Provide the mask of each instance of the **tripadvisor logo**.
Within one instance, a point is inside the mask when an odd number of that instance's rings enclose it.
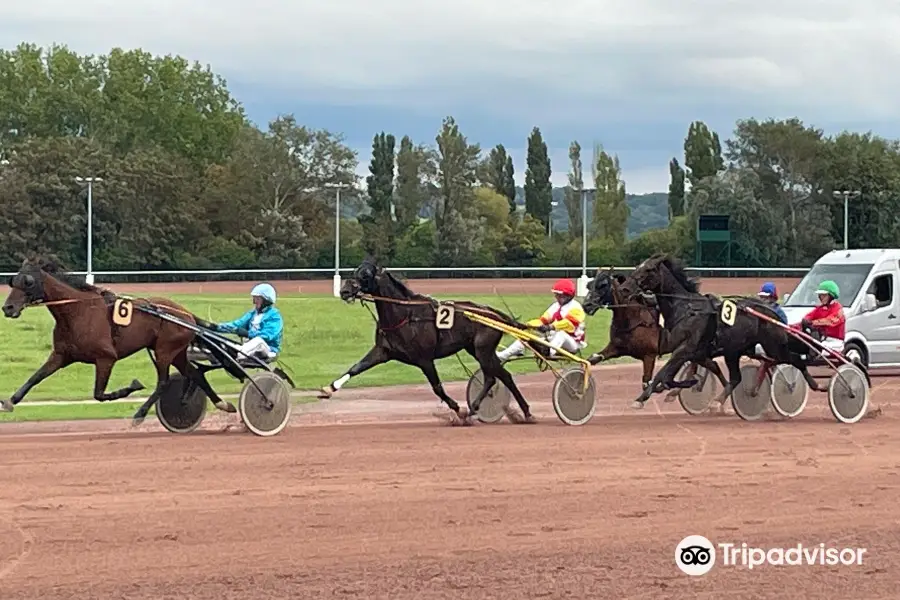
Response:
[[[714,544],[704,536],[692,535],[685,538],[676,546],[675,559],[677,567],[687,575],[698,576],[708,573],[717,563],[726,567],[745,567],[750,570],[763,565],[778,566],[845,566],[862,565],[867,548],[843,548],[828,546],[824,543],[808,546],[799,543],[794,546],[765,548],[751,546],[746,543],[722,543]]]

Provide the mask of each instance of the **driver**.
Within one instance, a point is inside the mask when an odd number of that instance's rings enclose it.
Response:
[[[838,352],[843,352],[846,321],[842,305],[838,302],[839,294],[839,289],[835,281],[827,280],[821,283],[816,291],[820,303],[802,319],[801,323],[792,325],[792,329],[812,330],[818,332],[822,337],[822,343],[827,347]]]
[[[575,353],[587,346],[585,332],[585,312],[581,304],[575,300],[576,290],[574,283],[568,279],[559,279],[551,289],[556,301],[544,312],[540,318],[527,321],[527,325],[546,335],[551,346],[549,356],[554,357],[557,350],[561,348],[571,353]],[[501,361],[506,362],[514,356],[519,356],[523,353],[524,345],[522,341],[517,340],[508,347],[497,354]]]
[[[775,312],[778,317],[785,325],[789,322],[784,311],[778,302],[778,296],[775,284],[772,282],[767,282],[762,285],[760,290],[757,295],[762,300]]]
[[[250,293],[254,305],[252,309],[236,320],[217,324],[214,330],[225,333],[236,333],[249,340],[239,348],[243,356],[256,356],[265,360],[271,360],[277,357],[280,350],[283,337],[283,319],[279,311],[274,305],[276,301],[276,292],[273,286],[267,283],[262,283],[255,286]]]

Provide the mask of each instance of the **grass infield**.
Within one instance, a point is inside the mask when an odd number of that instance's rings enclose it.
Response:
[[[279,297],[278,306],[285,320],[285,340],[280,359],[300,390],[315,390],[337,378],[369,350],[374,340],[375,325],[369,311],[358,304],[348,305],[331,296],[303,296],[286,294]],[[33,389],[13,414],[0,414],[0,422],[16,420],[120,417],[130,415],[136,407],[126,403],[58,406],[28,406],[29,401],[87,400],[92,398],[94,370],[92,365],[76,364],[58,372]],[[51,351],[53,319],[45,308],[33,308],[25,311],[19,320],[0,319],[3,343],[0,347],[0,394],[9,397],[43,362]],[[189,296],[175,295],[169,296],[201,317],[216,321],[232,320],[251,307],[248,297],[206,294]],[[425,382],[425,378],[417,368],[393,362],[375,368],[351,380],[346,387],[381,386]],[[119,389],[137,377],[148,389],[134,396],[147,396],[155,385],[155,374],[148,355],[143,351],[116,364],[107,390]],[[512,312],[523,321],[540,315],[552,301],[551,295],[541,295],[475,296],[464,298],[505,310],[504,300]],[[599,350],[607,343],[610,312],[602,310],[588,320],[588,352]],[[444,381],[464,380],[469,376],[455,356],[437,362],[439,374]],[[221,371],[210,373],[211,384],[222,394],[238,393],[242,385]],[[514,373],[533,372],[537,369],[532,361],[520,361],[509,366]],[[477,362],[463,351],[459,356],[472,372],[477,368]],[[501,343],[508,344],[513,340],[507,335]]]

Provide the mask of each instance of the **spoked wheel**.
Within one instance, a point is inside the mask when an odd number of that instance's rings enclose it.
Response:
[[[187,379],[177,373],[171,376],[163,386],[159,397],[156,403],[157,418],[164,428],[173,433],[185,434],[193,431],[199,427],[205,417],[207,409],[207,395],[193,380]]]
[[[831,378],[828,389],[828,395],[829,405],[833,414],[838,421],[849,424],[856,423],[865,416],[868,408],[870,391],[866,377],[862,370],[855,365],[842,364],[837,370],[836,374]]]
[[[755,393],[752,391],[756,388],[760,369],[765,367],[749,364],[740,368],[742,381],[731,393],[732,405],[736,414],[742,419],[748,421],[755,421],[762,418],[771,401],[771,377],[767,372]]]
[[[273,436],[281,432],[289,422],[291,412],[290,389],[287,383],[275,373],[267,371],[262,371],[252,375],[243,388],[239,398],[238,409],[243,422],[252,433],[264,437]]]
[[[704,366],[696,365],[696,374],[690,377],[698,380],[697,384],[690,388],[684,388],[679,391],[678,398],[684,411],[692,415],[700,415],[707,411],[716,394],[718,385],[717,378]],[[687,372],[693,363],[686,363],[679,371],[676,380],[681,381],[689,379]]]
[[[779,415],[788,418],[796,417],[803,411],[808,401],[809,387],[801,371],[792,365],[779,363],[771,374],[772,380],[770,388],[772,406]]]
[[[480,421],[486,423],[497,423],[506,415],[505,409],[511,401],[510,391],[498,379],[483,399],[475,416]],[[470,413],[473,411],[472,404],[482,389],[484,381],[483,371],[479,368],[470,378],[467,386],[466,395],[467,403]]]
[[[559,378],[555,381],[552,392],[553,407],[559,419],[568,425],[578,426],[588,422],[593,417],[596,407],[596,386],[593,376],[589,375],[587,388],[584,387],[584,367],[576,366],[564,370]]]

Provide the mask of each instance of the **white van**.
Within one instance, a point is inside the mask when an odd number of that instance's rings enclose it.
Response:
[[[900,249],[856,249],[832,251],[820,258],[806,274],[792,293],[785,295],[783,307],[790,323],[798,323],[818,302],[815,292],[822,280],[836,281],[840,291],[839,301],[844,308],[846,318],[845,353],[851,360],[859,360],[870,368],[900,367],[900,302],[897,285],[900,280]]]

